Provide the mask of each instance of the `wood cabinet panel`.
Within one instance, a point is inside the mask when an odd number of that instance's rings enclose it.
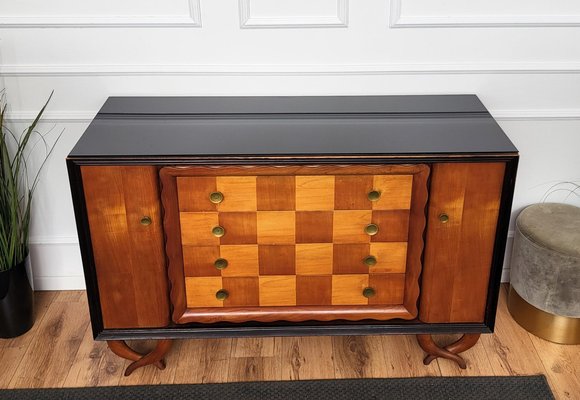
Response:
[[[504,179],[505,163],[442,163],[433,165],[431,179],[430,202],[428,213],[428,221],[421,288],[420,312],[419,316],[421,321],[430,323],[449,322],[483,322],[484,319],[494,242],[499,211],[501,193]]]
[[[413,165],[318,165],[305,167],[285,166],[265,166],[163,167],[160,171],[170,277],[172,284],[173,321],[179,324],[191,322],[211,322],[216,318],[212,311],[203,308],[219,307],[224,309],[224,321],[233,322],[254,320],[265,322],[280,320],[302,321],[306,319],[320,320],[321,313],[305,314],[303,307],[327,312],[323,321],[339,317],[358,321],[368,316],[352,306],[376,307],[375,318],[383,320],[395,318],[413,319],[417,316],[418,281],[427,196],[428,165]],[[298,206],[305,193],[315,192],[313,182],[323,183],[323,189],[332,188],[337,191],[326,196],[330,203],[342,208],[328,211],[302,211],[288,208]],[[239,207],[244,208],[249,202],[258,204],[256,212],[236,211],[233,202],[226,212],[221,210],[221,203],[238,196],[232,184],[228,190],[220,191],[220,182],[249,182],[249,187],[237,187],[245,196]],[[198,192],[198,186],[210,191],[214,185],[207,183],[212,174],[217,183],[217,190],[223,193],[215,212],[200,211],[196,212],[186,211],[181,194],[183,189],[188,209],[206,209],[195,205],[208,203],[210,193]],[[226,244],[228,249],[254,246],[259,257],[239,259],[236,251],[221,251]],[[214,242],[218,244],[219,257],[228,263],[224,268],[214,269],[212,257]],[[234,277],[229,281],[236,293],[226,288],[226,276],[256,277],[258,285],[250,279],[239,285]],[[226,231],[219,239],[210,233],[216,218]],[[226,302],[217,303],[215,297],[222,288],[229,293]],[[365,230],[370,223],[378,224],[380,231],[373,236]],[[284,314],[270,314],[270,307],[289,307]],[[244,229],[251,225],[252,234],[248,236]],[[214,277],[223,277],[221,288]],[[230,216],[245,216],[231,221]],[[258,292],[240,294],[245,290]],[[196,245],[201,255],[196,256]],[[362,294],[367,289],[374,293]]]
[[[103,321],[105,328],[163,327],[169,324],[168,284],[166,277],[161,214],[160,210],[157,168],[153,167],[83,166],[81,170],[94,258]],[[141,219],[145,216],[151,217],[150,225],[141,224]]]

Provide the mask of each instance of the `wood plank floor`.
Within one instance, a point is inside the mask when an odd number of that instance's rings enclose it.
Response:
[[[567,346],[550,343],[528,333],[512,320],[506,308],[507,287],[502,287],[495,335],[484,335],[475,347],[464,354],[468,364],[467,370],[461,370],[449,360],[437,360],[427,367],[422,364],[423,354],[413,336],[373,336],[264,338],[185,340],[176,341],[172,350],[166,358],[168,366],[163,372],[150,366],[138,370],[129,377],[122,377],[128,362],[113,355],[103,342],[93,342],[84,291],[50,292],[37,292],[37,320],[32,330],[20,338],[0,341],[0,388],[100,386],[169,383],[184,383],[345,378],[500,375],[518,375],[545,374],[557,399],[580,399],[580,346]],[[137,348],[151,346],[146,343],[130,343]]]

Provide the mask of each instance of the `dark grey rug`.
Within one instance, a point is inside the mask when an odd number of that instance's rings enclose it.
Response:
[[[102,399],[111,400],[172,399],[251,400],[256,399],[289,400],[355,400],[380,399],[447,400],[452,399],[481,400],[500,399],[519,400],[554,399],[544,376],[522,376],[516,377],[397,378],[389,379],[361,379],[234,383],[218,384],[174,385],[111,387],[56,389],[32,389],[0,390],[0,399],[21,400],[45,400]]]

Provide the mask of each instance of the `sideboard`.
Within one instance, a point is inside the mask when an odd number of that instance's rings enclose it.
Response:
[[[465,361],[459,354],[475,345],[481,333],[493,332],[518,156],[517,150],[475,95],[436,95],[426,96],[239,97],[109,97],[67,158],[67,162],[85,275],[94,339],[107,341],[113,353],[133,361],[125,374],[150,363],[164,369],[163,359],[174,339],[239,336],[414,334],[426,355],[425,364],[438,357],[449,358],[465,369]],[[158,339],[152,352],[140,355],[124,342],[135,339]],[[462,333],[460,340],[443,347],[435,344],[432,334]]]

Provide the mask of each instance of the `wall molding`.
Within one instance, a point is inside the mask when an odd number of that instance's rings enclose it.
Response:
[[[244,29],[265,28],[344,28],[348,27],[348,0],[336,0],[336,14],[325,16],[310,16],[306,15],[302,16],[278,17],[277,16],[259,17],[252,16],[251,11],[251,0],[239,0],[240,28]]]
[[[575,121],[580,120],[580,109],[515,109],[493,110],[489,111],[495,119],[499,121],[567,121],[565,120]],[[44,122],[53,122],[90,123],[98,111],[46,111],[42,120]],[[37,111],[13,111],[7,113],[6,121],[17,122],[31,121],[37,116]],[[78,243],[77,237],[66,237],[59,239],[64,241],[51,242],[51,237],[35,237],[31,238],[31,243],[38,244],[63,243]],[[213,94],[199,94],[211,96]]]
[[[98,111],[45,111],[42,118],[42,122],[60,122],[87,123],[91,122],[96,115]],[[26,121],[33,121],[39,111],[16,111],[12,112],[8,111],[6,115],[6,120],[11,122]]]
[[[521,109],[519,110],[502,110],[490,111],[496,120],[501,121],[540,121],[575,120],[580,120],[580,109]]]
[[[531,27],[536,28],[559,27],[580,27],[580,15],[471,15],[449,16],[427,16],[413,15],[405,16],[402,12],[402,4],[403,0],[391,0],[390,5],[389,27],[394,28],[489,28],[516,28]]]
[[[69,235],[57,235],[55,236],[31,236],[29,239],[29,244],[32,245],[78,245],[79,241],[77,236]]]
[[[462,74],[580,74],[580,62],[498,62],[494,63],[474,62],[450,63],[396,63],[374,64],[230,64],[133,64],[10,64],[0,65],[0,76],[9,77],[60,77],[83,76],[242,76],[300,76],[327,75],[332,76],[355,75],[402,75],[425,74],[445,74],[449,75]]]
[[[74,15],[59,15],[49,16],[37,15],[15,16],[4,16],[0,17],[0,28],[121,28],[129,28],[145,27],[149,28],[162,27],[202,27],[200,0],[187,0],[188,15],[163,15],[158,16],[152,15],[139,15],[129,16],[113,15],[109,16],[101,15],[90,16]]]

